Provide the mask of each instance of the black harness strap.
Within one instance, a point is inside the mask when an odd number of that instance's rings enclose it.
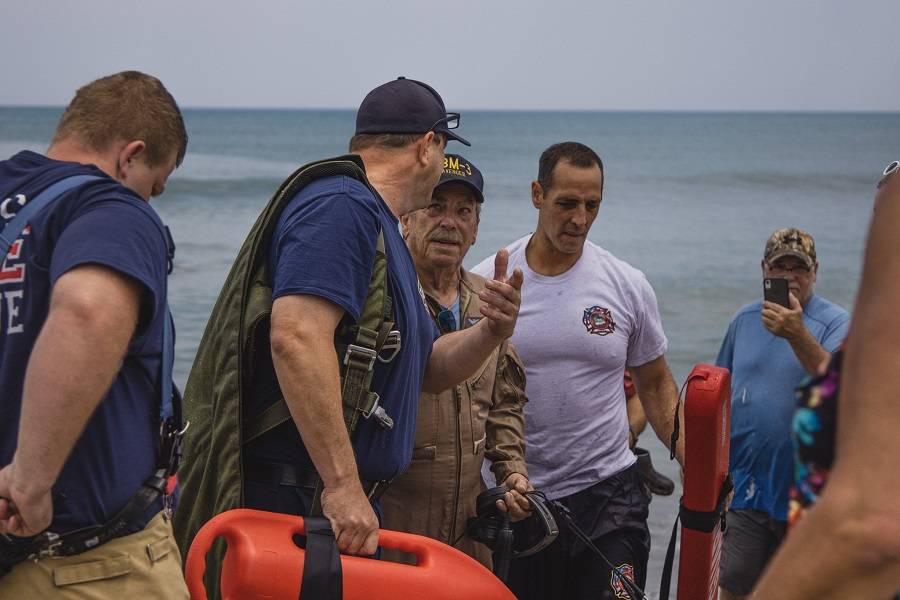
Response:
[[[342,568],[335,538],[328,519],[324,517],[312,517],[308,516],[304,518],[306,534],[306,544],[302,580],[300,588],[300,598],[322,600],[339,600],[343,597],[342,580]]]
[[[725,503],[733,488],[733,481],[729,473],[722,485],[716,506],[712,511],[694,511],[686,508],[680,502],[679,514],[676,518],[670,538],[664,562],[661,578],[659,600],[668,600],[670,593],[670,588],[678,531],[679,520],[684,528],[706,533],[710,533],[719,525],[724,532],[726,526]]]

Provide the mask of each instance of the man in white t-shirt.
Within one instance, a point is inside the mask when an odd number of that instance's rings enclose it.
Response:
[[[641,272],[585,239],[602,203],[603,163],[595,152],[581,143],[565,142],[551,146],[540,155],[538,180],[532,183],[532,203],[538,210],[537,231],[508,245],[510,268],[520,267],[525,275],[521,306],[513,341],[526,367],[526,392],[530,402],[525,406],[526,462],[532,485],[552,499],[561,499],[615,570],[562,527],[557,541],[533,556],[512,560],[508,584],[520,599],[628,598],[620,577],[625,576],[644,587],[650,539],[646,522],[650,497],[635,466],[635,456],[629,449],[628,420],[622,382],[625,368],[630,370],[649,422],[661,440],[668,445],[673,428],[678,391],[664,356],[667,346],[653,289]],[[472,272],[490,275],[493,260],[480,263]],[[683,437],[677,444],[677,458],[683,465]]]

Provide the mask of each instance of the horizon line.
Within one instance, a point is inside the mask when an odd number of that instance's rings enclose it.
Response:
[[[685,109],[647,108],[636,109],[626,108],[468,108],[457,108],[456,112],[513,113],[616,113],[639,114],[868,114],[899,115],[900,111],[881,109],[784,109],[734,108]],[[356,112],[356,107],[307,107],[257,106],[223,106],[180,105],[181,110],[233,111],[312,112]],[[0,104],[0,109],[45,109],[64,110],[67,105],[41,104]]]

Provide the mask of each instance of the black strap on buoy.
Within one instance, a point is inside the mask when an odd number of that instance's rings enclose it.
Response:
[[[306,545],[302,579],[299,597],[309,600],[341,600],[343,596],[341,561],[333,531],[327,518],[323,517],[304,517],[306,533]]]
[[[711,511],[695,511],[685,508],[680,502],[679,513],[675,521],[664,561],[663,569],[661,577],[659,600],[669,600],[670,588],[677,539],[679,520],[685,528],[710,534],[718,525],[724,532],[725,526],[725,504],[728,496],[733,489],[733,482],[730,474],[728,474],[721,487],[716,507]]]

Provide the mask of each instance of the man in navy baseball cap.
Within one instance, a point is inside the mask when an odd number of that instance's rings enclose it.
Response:
[[[450,140],[456,140],[468,146],[472,144],[451,130],[459,127],[460,113],[447,113],[442,97],[430,86],[425,83],[403,77],[399,77],[372,90],[364,99],[360,105],[357,114],[355,134],[421,134],[431,131],[442,134]]]
[[[427,309],[414,263],[398,227],[400,217],[430,206],[434,189],[450,161],[444,153],[449,139],[469,143],[451,131],[459,124],[459,114],[448,114],[438,93],[423,83],[402,78],[375,88],[361,103],[348,155],[317,161],[301,168],[280,188],[251,234],[257,242],[245,244],[230,281],[245,281],[244,269],[264,265],[269,275],[256,297],[263,307],[271,297],[271,325],[257,355],[268,367],[243,374],[257,386],[279,390],[280,394],[250,394],[234,400],[251,422],[262,426],[251,442],[242,446],[241,499],[244,507],[299,515],[322,514],[329,519],[339,550],[349,554],[372,554],[378,549],[379,523],[373,506],[391,480],[409,466],[415,441],[416,413],[420,392],[439,393],[472,378],[515,329],[523,274],[520,268],[507,275],[505,250],[498,253],[494,278],[483,283],[490,293],[480,300],[482,318],[455,334],[441,337]],[[217,305],[247,312],[248,296],[243,287],[227,285]],[[382,310],[370,310],[369,296],[390,298],[389,320]],[[217,357],[218,338],[207,336],[199,356]],[[201,435],[212,436],[233,426],[207,420]],[[218,388],[203,398],[203,411],[219,405]],[[197,498],[197,485],[221,485],[207,480],[188,489]],[[210,388],[198,383],[191,390]],[[457,171],[464,164],[453,159]]]

